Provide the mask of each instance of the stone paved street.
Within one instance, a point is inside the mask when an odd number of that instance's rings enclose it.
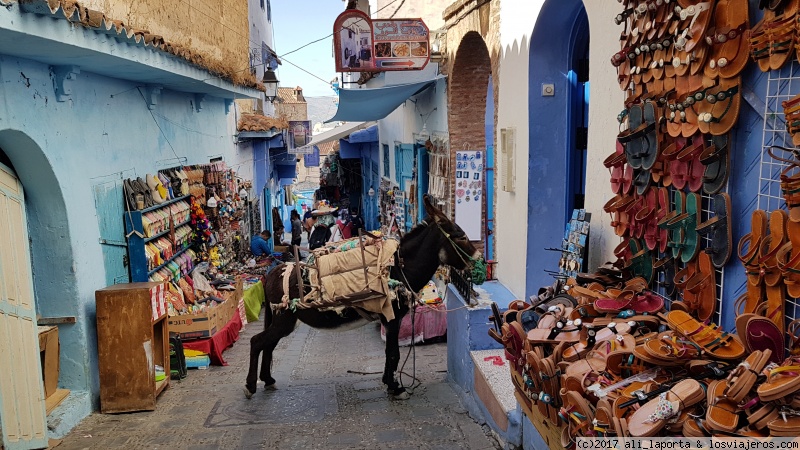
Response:
[[[278,383],[278,390],[265,392],[259,383],[259,390],[251,400],[245,400],[242,389],[247,370],[249,339],[263,327],[263,321],[247,325],[236,345],[223,354],[230,366],[190,371],[186,379],[174,383],[160,396],[156,411],[113,415],[96,413],[81,422],[58,446],[58,450],[123,448],[128,449],[294,449],[324,448],[329,449],[494,449],[496,444],[460,405],[457,395],[446,381],[446,343],[425,344],[416,347],[416,373],[422,384],[407,401],[390,401],[382,390],[380,375],[384,361],[383,348],[378,325],[371,324],[359,329],[345,332],[317,331],[302,324],[293,334],[281,341],[275,353],[273,375]],[[412,373],[410,358],[404,372]],[[403,359],[409,349],[401,348]],[[410,378],[404,376],[404,382],[410,385]]]

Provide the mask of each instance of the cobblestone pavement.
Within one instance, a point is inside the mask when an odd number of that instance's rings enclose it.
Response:
[[[384,361],[384,352],[378,324],[370,324],[359,329],[343,332],[320,331],[301,325],[292,335],[282,340],[275,352],[272,375],[277,381],[277,390],[266,392],[259,381],[259,391],[249,400],[245,399],[242,390],[247,370],[250,337],[262,329],[263,321],[247,325],[238,342],[223,354],[230,366],[189,371],[187,379],[173,383],[159,398],[156,411],[110,415],[95,413],[81,422],[58,446],[58,450],[123,448],[128,449],[311,449],[495,449],[496,444],[460,405],[457,395],[446,381],[446,342],[416,346],[416,373],[422,384],[407,401],[391,401],[383,391],[380,379]],[[412,373],[410,358],[404,371]],[[407,348],[401,348],[402,358],[406,356]],[[404,377],[405,384],[410,384],[410,378]]]

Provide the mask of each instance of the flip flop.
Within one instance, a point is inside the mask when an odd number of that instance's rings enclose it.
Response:
[[[642,106],[634,104],[628,108],[628,130],[620,133],[617,139],[625,148],[625,152],[628,163],[633,169],[638,169],[642,167],[642,158],[644,142],[641,138],[647,128],[648,124],[644,122]]]
[[[754,312],[757,306],[764,299],[764,285],[760,267],[758,263],[758,258],[762,242],[767,230],[767,213],[762,210],[755,210],[752,215],[750,232],[741,238],[738,247],[738,256],[744,266],[747,279],[747,288],[748,298],[743,312],[750,313]],[[798,289],[800,292],[800,284],[798,284]]]
[[[704,170],[704,166],[700,162],[700,157],[704,149],[704,143],[703,136],[699,134],[695,134],[691,137],[691,141],[678,156],[678,159],[686,164],[687,169],[684,177],[688,186],[690,191],[694,192],[698,192],[702,186],[702,178]]]
[[[678,415],[681,411],[702,401],[705,396],[703,388],[699,382],[693,379],[684,379],[676,384],[668,391],[660,394],[657,398],[653,399],[635,411],[628,421],[628,430],[633,437],[647,437],[656,436],[670,418]]]

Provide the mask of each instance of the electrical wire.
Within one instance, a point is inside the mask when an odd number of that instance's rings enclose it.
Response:
[[[152,110],[149,109],[147,101],[142,92],[141,89],[137,87],[137,91],[139,92],[142,99],[145,105],[153,120],[160,132],[172,151],[176,159],[180,159],[180,158],[166,135],[157,120]]]

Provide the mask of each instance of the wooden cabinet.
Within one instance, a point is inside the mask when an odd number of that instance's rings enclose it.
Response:
[[[169,340],[166,309],[164,302],[164,283],[145,282],[115,285],[96,291],[96,313],[99,365],[101,413],[115,413],[155,409],[157,396],[169,386]],[[163,367],[165,375],[163,380],[156,382],[156,365]]]

